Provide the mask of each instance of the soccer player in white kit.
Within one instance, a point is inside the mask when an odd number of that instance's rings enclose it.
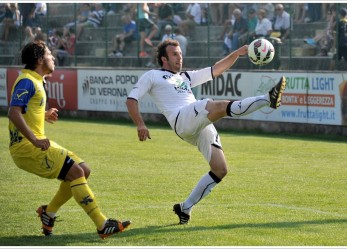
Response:
[[[276,109],[280,106],[281,96],[286,84],[285,77],[281,77],[278,84],[273,87],[267,94],[243,99],[238,101],[205,99],[197,101],[191,89],[220,75],[234,64],[239,57],[247,54],[249,45],[244,45],[217,62],[213,66],[198,70],[181,72],[183,60],[181,50],[177,40],[167,39],[159,44],[157,50],[157,60],[162,69],[154,69],[144,73],[129,94],[126,102],[129,114],[131,118],[137,127],[138,137],[141,142],[151,137],[139,110],[138,101],[147,93],[151,96],[154,102],[165,117],[176,134],[185,141],[197,147],[210,165],[210,171],[200,179],[186,200],[173,206],[173,211],[178,215],[180,224],[187,224],[191,217],[192,207],[209,194],[214,187],[225,177],[228,171],[226,160],[222,148],[220,137],[212,123],[226,116],[236,117],[246,115],[266,106]]]

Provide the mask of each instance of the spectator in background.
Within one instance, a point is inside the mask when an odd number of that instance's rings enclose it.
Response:
[[[274,4],[268,2],[266,3],[261,3],[258,5],[258,9],[260,9],[261,8],[266,10],[266,18],[272,21],[274,18],[276,13],[275,12],[275,8]]]
[[[3,32],[4,34],[4,26],[6,22],[6,20],[12,19],[12,14],[9,3],[4,3],[0,5],[1,7],[0,9],[2,14],[1,15],[0,32],[0,40],[2,37]]]
[[[194,32],[196,25],[200,25],[201,23],[202,12],[201,11],[201,7],[199,3],[192,3],[188,5],[188,6],[185,13],[186,17],[186,19],[182,21],[179,25],[179,27],[181,31],[182,34],[188,38],[191,38]]]
[[[208,26],[209,19],[209,15],[208,11],[209,5],[208,3],[200,3],[201,13],[201,20],[200,25],[206,26],[207,24]]]
[[[123,32],[120,34],[115,35],[112,40],[112,52],[108,55],[112,57],[114,56],[119,57],[125,56],[124,55],[125,47],[131,45],[132,41],[135,41],[137,38],[137,28],[136,23],[133,19],[132,21],[130,14],[126,14],[121,17],[121,20],[123,24]]]
[[[322,3],[322,8],[321,6],[322,12],[322,20],[326,20],[328,17],[329,13],[331,10],[331,8],[335,6],[335,3],[331,2],[333,3],[331,3],[325,2],[327,3]]]
[[[35,39],[35,33],[34,35],[32,28],[30,26],[26,26],[28,27],[25,27],[25,31],[23,32],[25,32],[24,37],[22,44],[22,46],[24,46],[29,43],[34,41]]]
[[[21,23],[20,22],[20,11],[19,11],[17,3],[11,3],[9,4],[10,12],[6,12],[9,13],[5,15],[5,17],[2,22],[3,26],[3,30],[2,39],[4,41],[8,41],[10,30],[19,28]]]
[[[182,34],[181,33],[180,29],[179,28],[175,28],[174,31],[175,38],[173,38],[179,42],[182,53],[182,56],[186,56],[188,45],[188,41],[186,37]]]
[[[172,26],[169,24],[168,23],[165,27],[164,32],[165,30],[165,32],[162,37],[161,41],[163,41],[170,38],[171,39],[175,39],[175,34],[173,33]]]
[[[105,11],[102,4],[98,2],[98,3],[95,4],[95,10],[90,13],[86,22],[80,23],[77,24],[76,31],[76,36],[77,40],[80,40],[80,37],[85,27],[89,27],[98,28],[102,23],[103,19],[105,15]]]
[[[336,57],[337,55],[337,60],[341,60],[343,56],[345,62],[347,62],[347,9],[345,8],[341,8],[339,12],[338,30],[337,37],[337,42],[338,44],[336,53],[334,55],[332,60],[330,64],[330,70],[334,70],[335,68],[335,63]]]
[[[138,28],[140,35],[140,50],[139,57],[147,57],[151,56],[145,51],[145,43],[151,47],[153,46],[151,39],[155,36],[158,31],[158,26],[150,19],[150,15],[155,17],[155,13],[150,11],[148,4],[145,2],[146,3],[139,4],[137,11],[138,24]],[[150,30],[148,36],[147,34],[147,30]]]
[[[35,41],[43,40],[41,41],[47,41],[47,34],[41,31],[43,30],[39,27],[35,27],[34,29]]]
[[[22,20],[24,28],[26,26],[29,26],[33,28],[41,26],[41,21],[39,17],[36,13],[36,4],[32,3],[23,3],[22,6],[23,10],[24,8],[24,13],[21,12],[23,20]]]
[[[247,7],[247,32],[246,32],[242,35],[239,38],[239,42],[240,46],[251,42],[252,41],[251,38],[252,34],[254,34],[257,23],[257,14],[254,8],[253,7],[249,7],[248,9]]]
[[[176,14],[182,11],[184,11],[184,8],[183,3],[173,3],[171,4],[174,12]]]
[[[289,13],[284,10],[284,6],[281,4],[276,4],[276,5],[275,9],[276,13],[273,23],[273,31],[275,32],[270,35],[274,37],[280,38],[282,42],[286,39],[289,38],[291,25],[290,17]]]
[[[2,22],[6,15],[7,4],[3,3],[0,3],[0,25],[2,25]]]
[[[248,11],[248,32],[247,37],[249,37],[249,35],[255,32],[255,30],[257,23],[257,16],[256,12],[254,8],[250,8]]]
[[[172,30],[172,26],[169,24],[167,24],[164,29],[165,33],[163,35],[161,39],[161,41],[163,41],[167,39],[174,39],[175,37],[175,35]],[[157,51],[156,47],[153,47],[152,51],[151,58],[146,64],[145,66],[148,67],[155,67],[156,65],[156,59]]]
[[[307,4],[303,3],[294,3],[294,23],[304,23],[306,15],[307,9]]]
[[[107,15],[115,15],[121,7],[121,3],[104,3],[104,6],[107,13]]]
[[[38,16],[46,16],[47,12],[47,6],[45,2],[38,2],[40,3],[36,3],[35,6],[35,14]]]
[[[322,3],[313,3],[309,2],[308,4],[307,2],[307,15],[308,17],[307,22],[313,22],[320,21],[322,16]]]
[[[242,17],[242,13],[240,9],[236,8],[235,10],[234,8],[233,15],[234,19],[230,19],[225,22],[223,33],[224,35],[224,47],[223,45],[224,52],[224,56],[231,52],[232,51],[234,51],[239,48],[240,44],[239,43],[239,38],[247,32],[248,28],[248,23],[246,19]]]
[[[75,51],[76,37],[72,29],[73,28],[64,28],[63,35],[65,39],[65,49],[69,54],[71,56],[75,54]]]
[[[53,34],[54,40],[55,41],[50,44],[50,49],[55,59],[56,57],[56,65],[60,66],[63,65],[64,58],[63,58],[66,53],[63,40],[63,33],[61,29],[58,29],[54,31],[54,36]]]
[[[75,21],[67,23],[65,26],[67,28],[71,28],[69,27],[75,28],[73,27],[78,25],[78,24],[86,22],[91,13],[91,7],[89,3],[85,3],[81,4],[78,15],[77,16]]]
[[[187,51],[188,42],[187,38],[183,36],[180,32],[180,30],[177,26],[173,32],[172,31],[172,26],[170,25],[166,25],[165,30],[166,33],[163,36],[161,40],[162,42],[166,40],[167,39],[172,39],[177,40],[180,44],[182,55],[183,56],[185,56]],[[146,63],[146,67],[156,67],[157,59],[157,48],[154,48],[152,51],[152,55],[150,60]]]
[[[36,28],[34,27],[38,26],[36,19],[35,13],[36,7],[35,3],[20,3],[19,7],[21,15],[22,15],[22,26],[27,27],[25,26],[29,26],[32,28]]]
[[[58,59],[57,60],[57,64],[58,66],[62,66],[66,65],[70,57],[70,56],[74,54],[75,46],[75,36],[71,31],[70,29],[66,28],[64,28],[62,32],[60,29],[59,29],[55,31],[55,38],[56,36],[55,46],[51,48],[53,56]]]
[[[258,18],[254,33],[250,34],[251,40],[261,37],[268,38],[272,32],[272,24],[270,20],[266,18],[266,10],[264,9],[259,9],[257,13],[257,18]]]
[[[138,3],[122,3],[122,6],[120,12],[125,14],[129,14],[134,21],[136,18],[137,7]]]
[[[210,6],[211,19],[211,23],[214,25],[223,25],[223,16],[224,12],[223,7],[224,4],[220,3],[211,3]]]
[[[327,56],[329,52],[333,45],[335,37],[334,33],[336,32],[336,8],[333,4],[327,14],[327,26],[325,30],[316,34],[317,35],[312,38],[308,38],[304,39],[305,43],[314,47],[317,47],[320,51],[320,55],[323,56]]]
[[[156,22],[159,31],[158,33],[158,37],[162,37],[163,36],[165,32],[164,27],[165,29],[166,25],[174,25],[173,19],[174,17],[174,13],[172,5],[168,3],[157,3],[158,9],[158,19]]]

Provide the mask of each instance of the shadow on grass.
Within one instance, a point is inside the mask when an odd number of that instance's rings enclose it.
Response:
[[[128,231],[126,236],[130,236],[141,233],[147,234],[156,233],[165,233],[180,232],[184,231],[185,232],[213,230],[236,229],[249,228],[265,228],[265,229],[269,228],[273,229],[274,228],[297,228],[301,226],[308,225],[323,225],[330,224],[347,223],[347,219],[327,219],[325,220],[317,220],[303,221],[285,222],[287,221],[281,222],[259,223],[232,224],[228,224],[217,226],[190,226],[189,224],[185,225],[174,224],[162,226],[152,226],[141,228],[135,228]],[[172,227],[171,230],[167,228]]]
[[[316,220],[284,222],[255,223],[235,224],[228,224],[217,226],[195,226],[189,225],[170,224],[162,226],[152,226],[130,229],[106,239],[106,241],[115,238],[121,239],[122,238],[130,239],[139,235],[152,235],[160,233],[190,232],[214,230],[226,230],[248,228],[260,228],[264,229],[271,228],[296,228],[307,225],[323,225],[332,224],[347,223],[347,219],[326,219],[324,220]],[[105,243],[98,237],[96,233],[80,233],[78,234],[62,234],[49,237],[39,236],[16,236],[0,237],[0,246],[64,246],[74,244],[89,244],[101,246]],[[135,239],[133,244],[137,244]]]

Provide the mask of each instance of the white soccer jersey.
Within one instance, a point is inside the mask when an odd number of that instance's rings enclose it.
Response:
[[[196,100],[195,96],[193,95],[192,88],[204,83],[213,79],[212,72],[212,67],[208,67],[200,70],[188,71],[176,73],[162,69],[151,70],[143,74],[130,93],[129,92],[128,98],[139,100],[147,93],[149,94],[158,108],[168,121],[172,125],[180,109]]]

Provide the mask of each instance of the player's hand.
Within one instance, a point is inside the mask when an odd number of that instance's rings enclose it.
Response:
[[[47,139],[38,139],[33,142],[34,146],[38,148],[42,148],[40,149],[44,151],[46,150],[50,147],[50,143],[49,139],[45,138]]]
[[[45,120],[50,123],[53,123],[58,120],[58,109],[54,108],[51,108],[45,112]]]
[[[248,45],[244,45],[238,49],[237,48],[237,52],[239,56],[246,55],[248,52]]]
[[[138,133],[138,137],[140,141],[146,141],[147,137],[149,139],[151,139],[149,131],[146,126],[139,126],[137,129]]]

